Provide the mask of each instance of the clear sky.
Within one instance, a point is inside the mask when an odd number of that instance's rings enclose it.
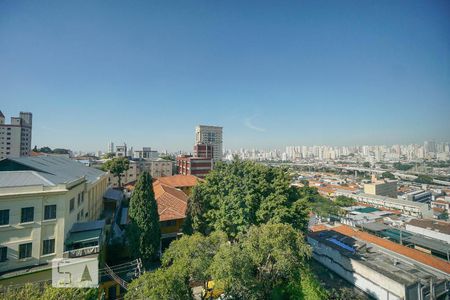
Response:
[[[3,0],[0,4],[0,108],[8,118],[22,111],[32,111],[34,116],[33,145],[70,148],[74,150],[105,150],[108,141],[125,142],[136,147],[151,146],[161,150],[190,150],[194,141],[194,129],[197,124],[219,125],[224,127],[224,147],[229,148],[280,148],[288,145],[421,143],[426,139],[450,140],[450,1],[411,0],[297,1],[211,1],[134,1],[41,1]]]

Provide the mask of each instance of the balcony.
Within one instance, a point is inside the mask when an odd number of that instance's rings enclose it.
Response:
[[[70,250],[63,253],[63,258],[76,258],[90,255],[97,254],[100,252],[100,246],[98,245],[94,246],[93,246],[76,249]]]

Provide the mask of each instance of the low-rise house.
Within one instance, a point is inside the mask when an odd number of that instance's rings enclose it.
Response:
[[[171,241],[175,239],[182,234],[182,226],[186,216],[186,214],[188,199],[187,195],[181,190],[163,183],[157,179],[153,184],[153,186],[155,197],[158,207],[158,212],[160,220],[161,236],[161,246],[163,251],[169,245]]]
[[[157,180],[166,185],[182,190],[186,195],[190,196],[192,190],[198,183],[203,181],[204,180],[200,178],[192,175],[172,175],[174,176],[170,176],[157,178]]]

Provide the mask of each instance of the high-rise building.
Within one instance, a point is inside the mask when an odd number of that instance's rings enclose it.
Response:
[[[213,160],[217,161],[222,159],[223,151],[223,137],[222,132],[223,128],[216,126],[198,125],[196,128],[195,144],[205,144],[213,146]]]
[[[111,141],[108,145],[108,153],[114,153],[114,143],[112,142]]]
[[[5,124],[5,117],[0,110],[0,159],[3,159],[7,157],[12,157],[29,156],[31,152],[32,124],[32,113],[28,112],[20,112],[19,117],[11,117],[11,124]]]

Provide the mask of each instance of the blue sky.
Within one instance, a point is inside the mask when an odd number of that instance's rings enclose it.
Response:
[[[224,126],[224,143],[226,148],[280,148],[290,145],[333,144],[385,144],[422,142],[427,139],[450,140],[450,1],[260,1],[27,1],[5,0],[0,3],[0,108],[8,118],[20,111],[31,111],[34,115],[33,144],[84,150],[106,149],[108,141],[125,142],[136,147],[150,146],[163,150],[191,150],[194,138],[194,128],[198,123]]]

